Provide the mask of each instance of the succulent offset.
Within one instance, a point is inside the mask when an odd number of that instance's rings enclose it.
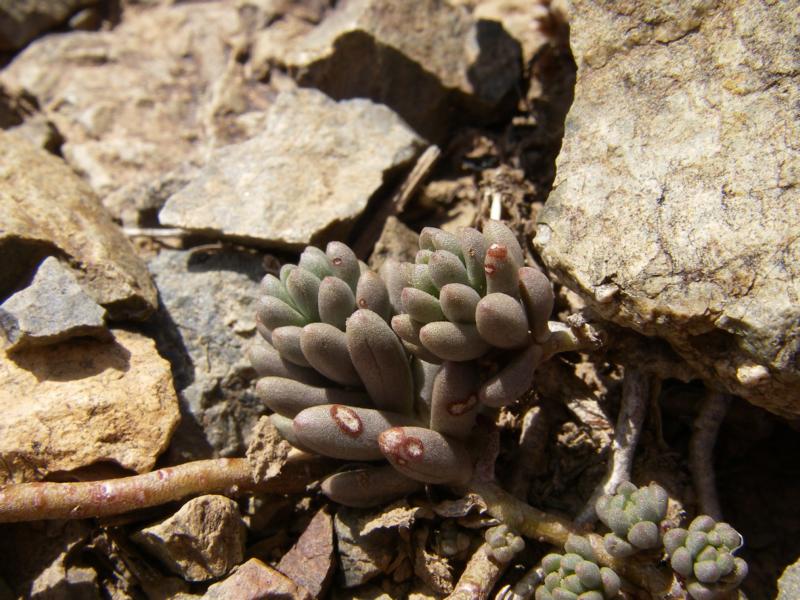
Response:
[[[604,545],[609,554],[617,558],[623,558],[631,555],[638,551],[658,548],[661,544],[660,522],[666,517],[668,496],[665,490],[656,484],[638,488],[630,482],[624,482],[618,486],[615,494],[601,496],[596,503],[596,511],[599,518],[612,532],[604,536]]]
[[[535,591],[535,600],[610,600],[618,597],[621,583],[618,575],[611,568],[598,566],[596,557],[587,538],[571,535],[565,545],[565,554],[551,553],[542,558],[542,567],[545,574],[544,582]]]
[[[689,595],[695,600],[713,600],[738,587],[748,573],[747,563],[743,559],[732,556],[743,544],[742,536],[729,524],[717,521],[706,515],[701,515],[694,519],[687,529],[677,528],[669,530],[664,536],[664,543],[672,568],[684,581]]]
[[[284,265],[278,277],[269,274],[262,279],[256,326],[263,339],[250,350],[251,362],[262,377],[257,386],[258,394],[275,414],[270,417],[287,440],[297,447],[327,456],[352,461],[387,460],[390,466],[369,464],[333,475],[322,483],[323,492],[340,503],[358,506],[377,504],[420,488],[420,484],[464,484],[472,474],[472,460],[462,441],[471,434],[480,405],[498,406],[512,402],[530,387],[533,371],[543,354],[539,343],[550,337],[547,320],[553,305],[552,287],[542,272],[522,265],[523,253],[512,232],[500,222],[490,220],[483,233],[467,227],[455,235],[427,227],[420,236],[418,264],[386,262],[380,276],[369,270],[344,243],[331,242],[324,251],[310,246],[304,250],[297,265]],[[484,383],[473,361],[494,348],[513,351],[504,368]]]

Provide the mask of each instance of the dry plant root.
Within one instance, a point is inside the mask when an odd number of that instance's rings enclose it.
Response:
[[[713,452],[720,427],[730,404],[730,396],[717,392],[709,392],[693,424],[693,431],[689,446],[689,466],[698,500],[699,512],[706,514],[718,521],[723,519],[716,487],[713,463]]]

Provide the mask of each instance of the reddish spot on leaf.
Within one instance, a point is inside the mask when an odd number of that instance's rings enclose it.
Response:
[[[341,259],[343,258],[337,257],[332,260],[333,264],[338,266],[342,264],[343,260]]]
[[[488,249],[487,253],[490,257],[501,260],[506,258],[508,253],[507,248],[504,244],[494,243]]]
[[[447,406],[448,413],[454,416],[460,416],[466,413],[474,407],[477,403],[477,398],[474,394],[465,398],[452,401]]]
[[[335,404],[330,407],[330,414],[339,429],[348,436],[356,438],[363,432],[363,424],[359,416],[354,410],[342,405]]]

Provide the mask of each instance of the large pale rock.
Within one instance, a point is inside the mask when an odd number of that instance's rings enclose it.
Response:
[[[63,157],[84,176],[114,215],[136,224],[138,204],[151,186],[169,185],[170,173],[185,164],[202,164],[210,146],[245,139],[260,129],[267,86],[245,78],[243,65],[237,59],[241,26],[235,2],[204,2],[155,6],[126,5],[122,22],[111,31],[66,33],[37,40],[18,55],[0,76],[13,89],[21,88],[36,99],[45,114],[65,138]]]
[[[114,223],[88,185],[67,166],[63,160],[29,144],[13,134],[0,131],[0,265],[0,297],[6,296],[22,284],[24,279],[47,254],[66,255],[83,289],[99,304],[105,307],[112,318],[144,318],[153,311],[157,303],[156,292],[146,268],[128,240]]]
[[[22,47],[41,33],[62,23],[81,8],[95,3],[99,0],[0,0],[0,51],[15,50]]]
[[[217,150],[199,177],[169,199],[159,215],[162,224],[215,233],[257,244],[298,248],[331,235],[332,227],[341,236],[365,208],[371,196],[381,187],[387,174],[410,163],[421,149],[422,141],[388,108],[364,99],[335,102],[315,89],[281,93],[270,109],[265,131],[252,139]]]
[[[164,250],[148,264],[158,287],[162,305],[157,317],[157,333],[162,351],[172,361],[182,412],[182,420],[170,447],[169,461],[179,462],[218,455],[241,456],[247,446],[251,429],[266,409],[254,393],[255,375],[245,355],[245,346],[255,334],[255,301],[258,295],[258,283],[264,274],[260,257],[253,253],[241,252],[214,252],[208,253]]]
[[[173,572],[190,581],[203,581],[223,576],[243,560],[246,534],[246,529],[236,503],[231,499],[218,495],[205,495],[188,501],[175,514],[164,521],[144,529],[132,536],[134,540],[156,556]]]
[[[800,416],[798,354],[800,347],[800,159],[795,142],[800,138],[796,107],[800,101],[796,42],[800,29],[796,2],[755,3],[744,0],[674,3],[652,2],[634,3],[625,11],[600,3],[577,0],[571,6],[571,44],[579,68],[574,104],[570,111],[554,189],[539,219],[535,244],[550,271],[589,300],[602,316],[647,335],[663,337],[710,383],[784,416]]]
[[[418,131],[431,139],[439,138],[456,119],[459,113],[465,111],[478,118],[491,115],[516,85],[521,74],[520,44],[509,35],[496,20],[475,20],[465,8],[454,6],[443,0],[412,0],[388,3],[380,0],[350,0],[338,4],[337,9],[306,35],[292,40],[282,50],[276,43],[270,46],[276,50],[275,55],[267,58],[288,68],[302,85],[315,87],[336,98],[366,97],[390,106]]]
[[[8,350],[55,343],[72,337],[91,336],[106,340],[110,336],[104,322],[105,310],[94,302],[82,289],[69,269],[61,265],[56,257],[48,257],[40,265],[30,286],[13,295],[0,305],[0,327],[4,332],[9,343]]]
[[[179,413],[169,363],[158,355],[153,341],[139,334],[116,329],[113,342],[102,342],[85,338],[18,352],[0,358],[0,482],[42,479],[52,472],[72,470],[102,461],[111,461],[139,473],[152,469],[158,456],[166,447],[179,418]]]

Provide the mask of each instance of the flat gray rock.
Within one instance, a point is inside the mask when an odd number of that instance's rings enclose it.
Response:
[[[83,290],[70,270],[61,265],[56,257],[48,257],[42,262],[29,286],[13,295],[0,305],[0,327],[4,332],[9,343],[8,350],[55,343],[72,337],[89,336],[105,339],[110,338],[110,333],[104,324],[105,310],[93,301]]]
[[[464,110],[476,118],[490,116],[519,81],[522,62],[520,44],[507,33],[497,21],[476,19],[465,9],[440,0],[411,0],[389,3],[378,0],[351,0],[343,2],[316,27],[305,35],[278,43],[269,43],[269,35],[286,36],[280,29],[274,34],[268,29],[259,44],[268,47],[273,54],[259,57],[259,45],[257,40],[254,61],[265,60],[287,67],[301,85],[315,87],[335,98],[366,97],[390,106],[419,132],[431,139],[438,139]]]
[[[588,0],[574,0],[571,10],[571,44],[578,67],[575,101],[569,113],[553,192],[540,215],[534,243],[552,274],[579,293],[603,316],[646,335],[663,337],[710,384],[784,416],[800,416],[798,353],[800,348],[800,158],[796,145],[800,132],[796,110],[800,97],[796,39],[800,32],[800,18],[793,3],[764,4],[740,0],[704,3],[636,4],[628,15]]]
[[[314,89],[281,93],[269,111],[265,131],[248,141],[221,148],[213,155],[197,179],[169,198],[159,217],[162,224],[217,234],[255,244],[297,249],[331,234],[333,227],[340,236],[364,210],[371,196],[381,187],[387,174],[410,163],[422,148],[422,140],[388,108],[363,99],[336,102]]]
[[[162,307],[157,316],[157,333],[160,349],[173,365],[182,414],[181,423],[173,438],[168,458],[173,463],[215,456],[240,456],[244,454],[252,428],[266,409],[254,393],[256,375],[246,357],[244,348],[255,334],[255,304],[258,294],[258,283],[264,274],[260,257],[253,253],[228,251],[210,253],[164,250],[148,264],[159,290]]]

